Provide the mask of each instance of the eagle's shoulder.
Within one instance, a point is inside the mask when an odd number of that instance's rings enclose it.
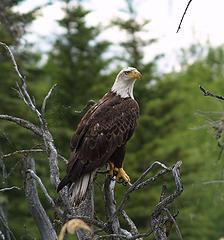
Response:
[[[133,99],[129,97],[127,98],[123,98],[116,94],[110,91],[94,105],[88,110],[81,120],[76,130],[74,135],[71,140],[71,146],[72,150],[76,149],[82,141],[83,136],[94,137],[102,133],[106,135],[111,135],[115,129],[115,134],[119,131],[124,130],[134,129],[136,124],[137,119],[139,114],[139,107],[137,102]]]

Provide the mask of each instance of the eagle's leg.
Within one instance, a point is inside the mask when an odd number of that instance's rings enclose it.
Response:
[[[116,175],[116,180],[117,182],[121,182],[122,180],[128,183],[129,181],[130,183],[130,178],[124,170],[122,166],[122,168],[118,168],[114,167],[116,168],[114,169],[117,174]]]

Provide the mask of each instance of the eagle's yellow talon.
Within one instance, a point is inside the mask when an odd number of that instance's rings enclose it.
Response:
[[[120,180],[124,180],[126,182],[130,182],[130,178],[126,173],[123,168],[115,168],[115,170],[117,173],[116,177],[116,181],[119,182]]]

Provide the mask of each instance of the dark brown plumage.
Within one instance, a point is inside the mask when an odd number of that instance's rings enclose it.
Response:
[[[131,98],[122,98],[115,93],[109,92],[84,115],[74,135],[71,140],[71,150],[72,150],[69,162],[67,168],[67,174],[58,187],[59,192],[65,185],[70,184],[85,174],[93,171],[110,161],[114,163],[115,167],[121,168],[125,152],[125,145],[132,135],[135,128],[139,112],[139,108],[137,102]]]

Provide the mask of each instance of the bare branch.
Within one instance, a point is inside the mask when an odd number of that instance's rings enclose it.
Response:
[[[180,176],[180,167],[182,163],[181,161],[180,161],[176,163],[172,169],[172,172],[174,179],[176,187],[175,192],[169,195],[170,196],[165,197],[156,205],[151,216],[151,227],[154,233],[155,239],[158,240],[167,240],[167,238],[166,233],[164,228],[163,219],[161,216],[162,215],[165,208],[169,205],[182,193],[183,189]]]
[[[181,25],[185,16],[190,5],[192,1],[193,0],[189,0],[184,12],[181,19],[176,32],[177,34],[181,28]]]
[[[17,154],[24,154],[31,153],[40,152],[44,152],[44,150],[42,149],[25,149],[21,150],[18,150],[14,152],[2,155],[2,158],[7,158],[13,156]]]
[[[64,161],[66,165],[68,162],[68,161],[65,157],[60,154],[58,154],[58,157]]]
[[[53,91],[57,85],[58,84],[54,84],[51,89],[50,89],[48,93],[44,99],[42,105],[41,111],[43,118],[44,116],[47,102],[51,95]]]
[[[213,180],[209,181],[203,182],[201,183],[205,185],[214,184],[218,184],[216,183],[223,184],[224,182],[224,180]]]
[[[147,168],[143,174],[133,183],[125,193],[121,202],[116,211],[116,212],[110,221],[113,221],[113,219],[116,215],[120,213],[122,209],[124,209],[125,206],[129,198],[130,193],[131,193],[137,189],[143,188],[143,186],[145,186],[154,181],[154,179],[152,178],[145,183],[143,181],[146,176],[154,167],[154,166],[158,165],[163,168],[164,168],[165,172],[162,172],[165,174],[166,171],[170,171],[173,169],[167,167],[163,164],[157,161],[155,161],[151,166]],[[155,178],[155,176],[153,177],[156,179],[159,177]],[[143,184],[143,185],[140,184],[144,183]],[[157,175],[159,176],[161,175]]]
[[[82,219],[84,221],[88,224],[96,227],[100,229],[105,229],[103,230],[108,231],[107,228],[106,224],[102,221],[97,220],[87,216],[73,215],[67,215],[68,220],[76,218],[78,219]]]
[[[20,79],[23,80],[24,77],[23,76],[20,72],[17,64],[15,60],[14,56],[12,52],[8,46],[8,45],[2,42],[0,42],[0,45],[4,47],[8,52],[13,63],[13,65]]]
[[[89,100],[85,106],[84,106],[82,110],[78,111],[74,111],[75,114],[77,115],[81,115],[81,116],[91,107],[96,103],[94,100]]]
[[[110,228],[111,232],[111,233],[118,234],[120,233],[120,225],[119,221],[117,217],[116,210],[116,202],[114,196],[114,189],[116,181],[112,179],[108,176],[105,181],[104,186],[104,197],[105,203],[106,217],[108,221],[108,227]],[[115,239],[111,237],[110,239]]]
[[[135,224],[132,220],[124,210],[122,210],[121,213],[124,218],[130,227],[130,231],[132,235],[140,234],[138,232],[138,230]],[[140,238],[139,240],[141,240]]]
[[[135,188],[135,190],[140,190],[146,187],[154,182],[160,178],[160,177],[165,175],[170,172],[170,169],[164,169],[160,171],[152,177],[138,184]]]
[[[216,98],[220,100],[224,100],[224,97],[220,95],[212,94],[214,93],[210,92],[201,86],[199,86],[199,87],[202,92],[204,96],[208,96]]]
[[[20,190],[22,190],[20,188],[16,186],[11,186],[13,187],[8,187],[0,189],[0,192],[3,192],[15,189]]]
[[[33,159],[31,158],[25,158],[24,161],[24,169],[27,174],[25,180],[25,188],[26,198],[28,202],[28,204],[30,208],[31,213],[35,221],[40,232],[41,238],[42,239],[54,240],[58,238],[52,224],[43,207],[39,199],[39,197],[36,189],[36,185],[35,181],[29,172],[31,171],[35,172],[35,163]]]
[[[119,239],[120,238],[122,239],[135,240],[150,236],[153,232],[152,231],[148,231],[150,232],[139,234],[137,234],[133,236],[127,237],[126,235],[120,234],[110,234],[99,236],[98,236],[95,238],[96,240],[101,239],[115,238]]]
[[[5,164],[3,160],[2,154],[0,151],[0,168],[2,171],[1,170],[2,174],[2,186],[4,186],[7,182],[7,178],[8,176]]]
[[[13,233],[9,227],[8,222],[6,211],[6,209],[5,205],[1,200],[0,205],[0,230],[1,228],[0,235],[0,239],[2,238],[4,240],[4,239],[7,240],[16,239]]]
[[[18,83],[17,86],[20,94],[24,101],[38,116],[39,119],[41,115],[40,113],[35,106],[35,104],[32,100],[29,94],[27,89],[27,85],[26,81],[25,76],[23,76],[19,69],[18,64],[17,64],[14,56],[11,50],[8,45],[2,42],[0,42],[0,45],[4,47],[7,51],[8,52],[11,59],[16,72],[20,79],[22,84],[22,88],[21,90]]]
[[[176,228],[177,233],[180,239],[181,240],[183,240],[183,238],[178,225],[175,219],[171,213],[170,213],[169,209],[165,208],[164,209],[168,214],[174,224]]]
[[[0,115],[0,119],[5,120],[16,123],[18,125],[22,127],[32,131],[34,133],[39,136],[43,136],[42,135],[41,129],[32,123],[26,120],[16,117],[15,117],[8,115]]]
[[[36,180],[36,181],[40,187],[46,198],[49,203],[57,213],[61,216],[63,215],[63,211],[62,211],[58,208],[56,206],[53,200],[47,191],[47,190],[41,180],[33,170],[29,169],[28,168],[27,173],[29,173],[30,174],[32,178]]]

